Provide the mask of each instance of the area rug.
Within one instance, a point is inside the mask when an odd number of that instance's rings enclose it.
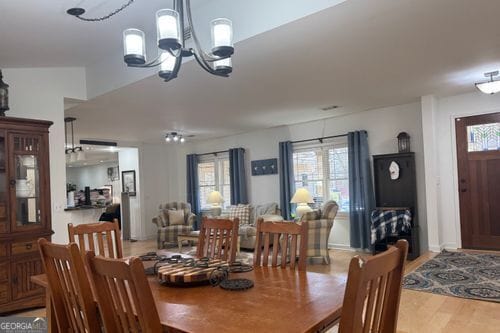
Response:
[[[405,277],[403,287],[409,289],[444,295],[473,299],[495,302],[500,302],[500,254],[453,252],[443,251],[434,258],[426,262],[416,270]]]

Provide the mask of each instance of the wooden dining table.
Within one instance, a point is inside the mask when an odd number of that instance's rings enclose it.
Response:
[[[167,286],[161,284],[155,276],[148,277],[162,324],[168,332],[197,332],[210,333],[239,332],[321,332],[332,326],[340,318],[344,294],[346,278],[325,274],[272,267],[256,267],[253,271],[242,273],[230,273],[229,278],[249,278],[255,283],[252,288],[241,291],[231,291],[209,285],[186,287]],[[47,288],[47,281],[44,275],[32,276],[32,282]],[[49,320],[49,332],[56,332],[57,328],[53,317],[47,308]]]

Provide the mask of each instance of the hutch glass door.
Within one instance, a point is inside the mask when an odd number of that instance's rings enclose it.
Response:
[[[24,135],[13,135],[13,167],[11,171],[11,177],[13,177],[10,182],[13,193],[13,202],[12,217],[14,221],[14,228],[19,229],[40,226],[42,225],[40,190],[40,181],[39,159],[38,155],[40,151],[41,138],[38,136],[25,136]]]

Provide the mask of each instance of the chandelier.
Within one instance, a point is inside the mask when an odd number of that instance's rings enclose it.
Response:
[[[124,62],[130,67],[150,68],[159,66],[158,75],[167,82],[177,77],[182,63],[182,59],[193,56],[199,65],[207,72],[217,76],[228,77],[232,70],[231,56],[234,52],[232,24],[231,20],[224,18],[218,18],[211,21],[211,52],[204,51],[199,42],[193,23],[191,12],[190,0],[173,0],[173,9],[161,9],[156,12],[156,20],[158,53],[151,61],[147,61],[145,43],[145,35],[143,31],[134,28],[126,29],[123,34]],[[135,0],[129,0],[126,4],[107,15],[99,18],[85,18],[81,16],[86,12],[83,8],[70,8],[67,13],[84,21],[103,21],[118,13],[130,5]],[[194,47],[189,49],[185,45],[185,41],[191,37]]]
[[[170,132],[165,134],[165,141],[168,143],[172,143],[170,142],[177,143],[183,143],[185,142],[185,138],[183,135],[179,134],[176,132]]]
[[[66,147],[65,151],[66,155],[66,162],[72,162],[85,160],[85,153],[81,146],[75,147],[74,140],[74,127],[73,122],[77,119],[73,117],[64,117],[65,125],[65,135]],[[71,145],[69,144],[67,136],[68,136],[68,123],[70,123],[71,137]]]

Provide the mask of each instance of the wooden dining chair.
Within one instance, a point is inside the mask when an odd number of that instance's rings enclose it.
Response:
[[[224,261],[234,262],[236,258],[239,223],[238,217],[232,220],[228,219],[211,219],[204,217],[202,221],[197,248],[197,257],[206,257],[225,260]]]
[[[41,237],[38,241],[40,253],[47,277],[48,284],[51,292],[52,309],[53,309],[59,332],[101,332],[101,327],[97,308],[91,291],[89,279],[84,267],[84,262],[77,245],[73,242],[68,245],[53,244]]]
[[[69,223],[68,228],[69,238],[70,242],[78,242],[81,254],[84,257],[86,251],[92,251],[99,255],[111,258],[122,258],[123,256],[121,237],[118,221],[116,219],[112,222],[105,222],[85,224],[75,225]]]
[[[348,277],[339,327],[339,333],[360,333],[364,332],[383,333],[396,333],[399,306],[405,262],[408,250],[408,241],[399,239],[396,244],[383,253],[364,260],[358,256],[353,257],[350,263]]]
[[[132,257],[128,259],[115,259],[96,256],[93,252],[89,251],[86,256],[91,275],[97,290],[97,299],[101,316],[103,320],[105,331],[109,333],[128,332],[136,332],[153,333],[162,332],[162,327],[152,293],[145,274],[143,265],[140,259],[136,257]]]
[[[281,222],[264,221],[261,217],[257,220],[256,243],[254,254],[254,266],[268,266],[269,262],[269,257],[270,251],[272,251],[271,266],[276,266],[280,265],[284,269],[287,265],[288,261],[290,268],[295,268],[297,259],[297,251],[298,253],[298,270],[306,270],[308,238],[308,225],[307,221],[297,223],[289,221]],[[279,265],[278,261],[279,256],[281,262]]]

